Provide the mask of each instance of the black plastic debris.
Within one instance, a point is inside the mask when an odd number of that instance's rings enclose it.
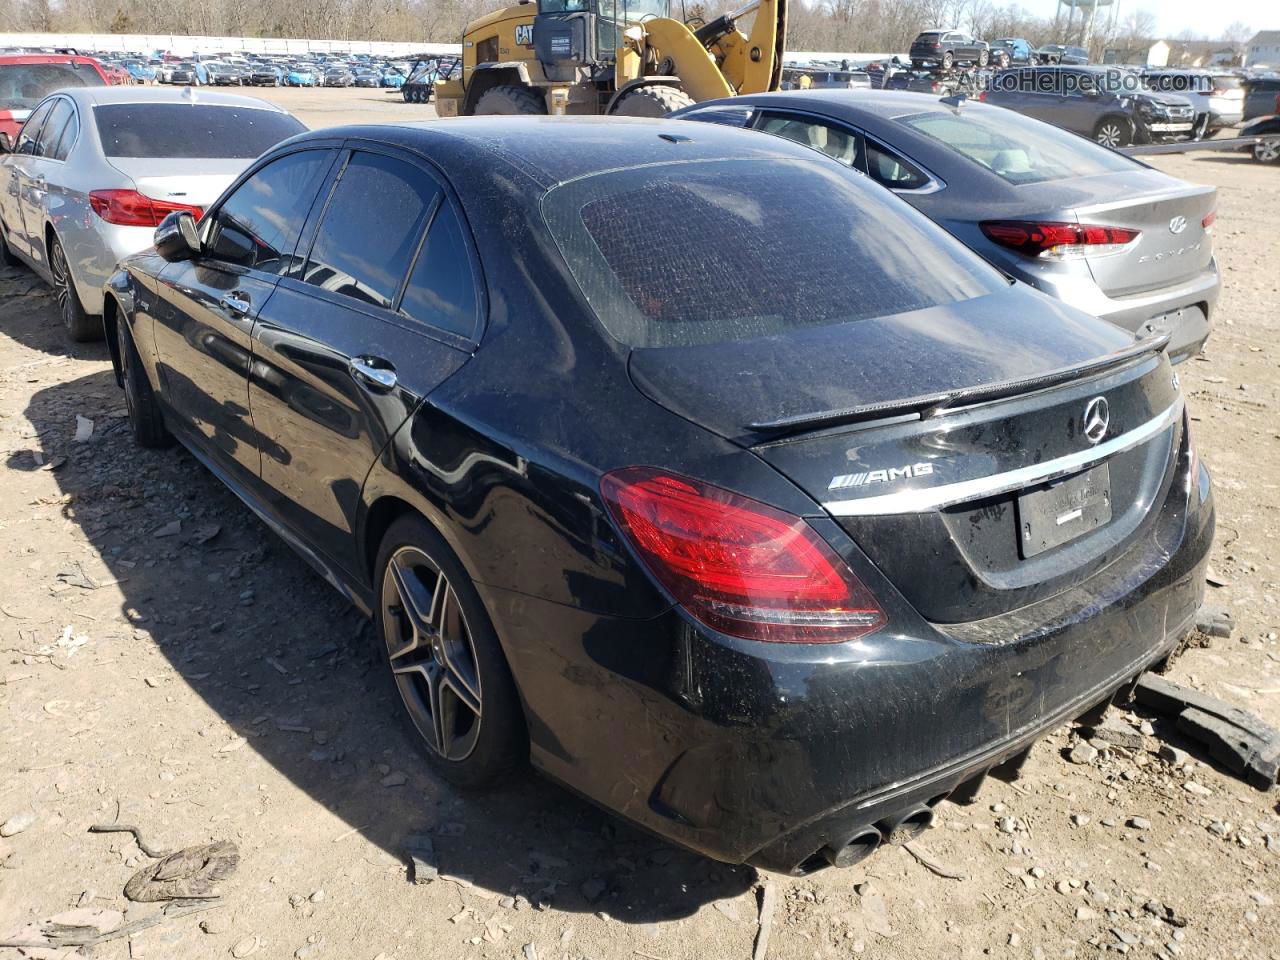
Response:
[[[1161,713],[1176,716],[1178,731],[1205,745],[1211,757],[1259,790],[1269,790],[1280,778],[1280,730],[1271,727],[1252,714],[1216,698],[1148,673],[1141,678],[1135,687],[1135,697],[1139,703]]]

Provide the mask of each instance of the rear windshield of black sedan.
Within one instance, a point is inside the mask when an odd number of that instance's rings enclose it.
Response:
[[[93,110],[105,157],[125,158],[170,158],[181,159],[214,158],[245,159],[255,158],[278,143],[307,129],[290,114],[268,110],[227,105],[141,102],[129,104],[99,105]]]
[[[651,166],[581,178],[551,190],[543,200],[543,213],[575,277],[602,324],[615,338],[632,347],[690,346],[742,340],[896,314],[972,299],[1004,288],[999,274],[892,194],[836,165],[804,160],[727,160]]]

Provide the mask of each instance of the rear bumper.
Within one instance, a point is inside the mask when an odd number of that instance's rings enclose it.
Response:
[[[1157,332],[1169,332],[1172,338],[1167,352],[1175,364],[1198,355],[1212,330],[1212,313],[1221,292],[1221,281],[1215,257],[1204,270],[1189,279],[1144,293],[1121,297],[1108,296],[1091,276],[1078,271],[1031,273],[1021,265],[1005,260],[1004,265],[1020,278],[1044,292],[1073,306],[1144,336]]]
[[[860,642],[829,647],[756,643],[710,634],[674,609],[650,621],[626,621],[478,585],[501,639],[525,705],[534,766],[586,797],[663,837],[714,858],[793,874],[826,863],[815,855],[825,846],[837,849],[875,825],[888,829],[906,812],[937,802],[1029,747],[1038,737],[1108,697],[1166,654],[1189,627],[1203,594],[1203,577],[1214,528],[1212,493],[1203,467],[1193,482],[1183,455],[1179,474],[1156,522],[1110,566],[1067,594],[986,621],[946,627],[926,623],[886,584],[865,576],[891,616],[889,626]],[[813,521],[834,544],[842,534],[833,522]]]

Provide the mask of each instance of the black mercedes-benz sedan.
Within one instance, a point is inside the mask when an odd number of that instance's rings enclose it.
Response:
[[[1169,652],[1194,619],[1214,524],[1209,478],[1193,451],[1182,395],[1160,339],[1143,340],[1008,279],[882,187],[802,145],[733,129],[675,121],[499,117],[315,131],[287,141],[256,161],[198,221],[177,213],[157,229],[155,249],[127,260],[108,285],[106,321],[136,440],[147,446],[180,440],[355,605],[368,612],[408,723],[434,768],[459,785],[492,783],[525,763],[669,840],[720,859],[794,874],[850,862],[926,827],[944,797],[971,794],[990,769],[1017,763],[1041,733],[1092,710]]]

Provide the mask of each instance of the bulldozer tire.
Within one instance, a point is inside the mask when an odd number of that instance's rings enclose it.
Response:
[[[546,103],[542,94],[531,88],[518,85],[500,85],[490,88],[481,95],[475,106],[474,115],[547,115]]]
[[[630,117],[655,118],[664,117],[676,110],[692,105],[696,102],[680,88],[664,85],[654,85],[637,88],[627,93],[620,99],[612,112],[613,116]]]

